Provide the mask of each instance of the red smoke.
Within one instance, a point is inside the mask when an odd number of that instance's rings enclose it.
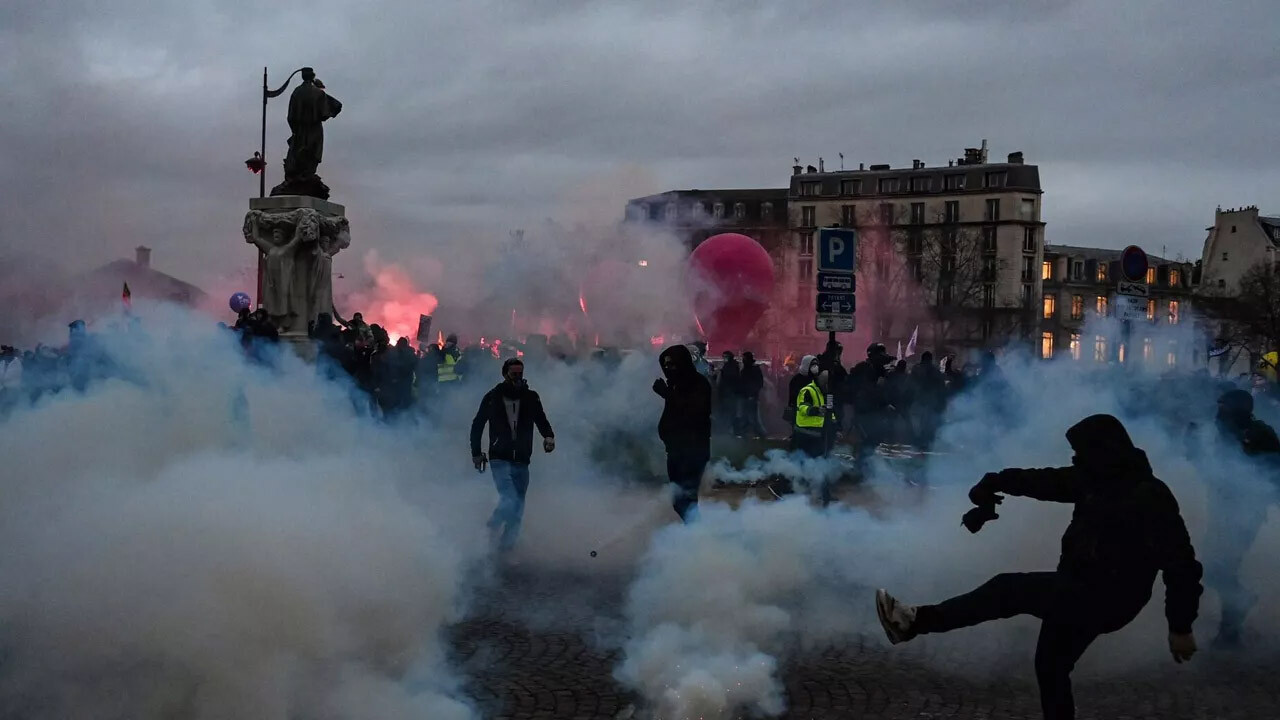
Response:
[[[372,286],[349,293],[341,301],[340,311],[346,317],[355,312],[362,312],[366,322],[379,324],[387,331],[393,342],[400,337],[415,338],[420,315],[433,315],[439,304],[437,297],[430,293],[416,289],[405,270],[398,266],[382,263],[376,253],[370,252],[365,257],[365,269],[372,280]]]

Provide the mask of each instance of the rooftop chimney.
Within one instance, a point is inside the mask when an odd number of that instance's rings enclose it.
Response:
[[[1008,164],[1023,164],[1024,160],[1023,152],[1019,151],[1008,154]]]
[[[861,162],[859,164],[859,171],[864,171],[865,169],[865,164]]]
[[[821,156],[819,159],[819,172],[825,172],[824,165],[824,160]]]
[[[149,268],[150,266],[151,249],[141,245],[135,248],[135,261],[137,265],[143,268]]]
[[[806,167],[806,173],[809,174],[816,173],[817,171],[815,167],[811,165],[810,165]]]
[[[918,170],[924,167],[924,163],[918,159],[913,159],[913,170]]]
[[[988,144],[987,139],[982,139],[980,151],[980,163],[985,164],[988,162]]]
[[[803,169],[801,165],[796,164],[792,166],[793,175],[800,175]]]

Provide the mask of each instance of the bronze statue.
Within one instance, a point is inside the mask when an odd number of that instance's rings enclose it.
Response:
[[[292,134],[288,141],[288,150],[284,162],[284,181],[271,190],[271,195],[305,195],[325,199],[329,197],[329,189],[316,173],[318,166],[322,160],[324,139],[323,122],[338,115],[342,109],[342,104],[327,94],[322,83],[317,81],[313,68],[306,67],[301,70],[302,82],[290,96],[287,119]]]

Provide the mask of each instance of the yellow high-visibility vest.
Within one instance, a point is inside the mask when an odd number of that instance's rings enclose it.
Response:
[[[807,429],[823,429],[826,420],[826,412],[815,415],[810,415],[805,411],[810,407],[825,408],[825,397],[816,382],[812,382],[803,388],[798,395],[796,404],[797,408],[795,423],[797,427]]]
[[[441,361],[438,366],[438,376],[437,381],[441,383],[455,381],[459,379],[458,375],[455,368],[457,361],[453,354],[445,353]]]

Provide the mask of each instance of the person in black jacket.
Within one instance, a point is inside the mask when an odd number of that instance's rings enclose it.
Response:
[[[1216,452],[1195,458],[1202,475],[1208,479],[1209,505],[1210,551],[1206,560],[1209,584],[1219,593],[1222,605],[1219,629],[1213,645],[1217,648],[1233,648],[1239,646],[1242,626],[1256,598],[1240,583],[1239,571],[1244,558],[1253,545],[1271,506],[1280,500],[1276,482],[1280,475],[1280,441],[1274,429],[1254,416],[1254,400],[1248,391],[1232,388],[1220,396],[1216,418]]]
[[[703,474],[710,457],[711,413],[711,387],[709,381],[696,370],[691,354],[684,345],[675,345],[665,349],[658,357],[665,379],[659,378],[653,384],[653,391],[664,399],[665,403],[658,427],[659,436],[666,448],[669,481],[674,485],[673,508],[685,523],[696,518],[698,495]]]
[[[1168,623],[1170,650],[1176,662],[1188,661],[1197,649],[1191,627],[1198,614],[1202,572],[1175,499],[1168,487],[1154,476],[1144,452],[1134,446],[1120,421],[1109,415],[1091,415],[1069,429],[1066,436],[1075,453],[1069,468],[1013,469],[987,474],[969,493],[976,508],[965,515],[964,524],[975,533],[986,520],[997,518],[993,508],[1003,500],[1000,493],[1075,505],[1072,520],[1063,537],[1057,571],[999,574],[974,591],[937,604],[914,607],[899,602],[882,589],[876,592],[877,612],[891,644],[901,643],[921,634],[942,632],[1027,613],[1043,620],[1034,662],[1045,719],[1058,720],[1075,717],[1069,673],[1091,643],[1101,634],[1115,632],[1130,623],[1150,599],[1155,575],[1162,572],[1166,589],[1165,612]]]
[[[735,434],[739,423],[739,394],[741,383],[741,368],[732,351],[725,351],[722,355],[723,363],[717,375],[715,389],[715,409],[718,425],[715,431],[719,434]]]
[[[756,364],[754,354],[749,351],[743,353],[743,362],[739,386],[739,398],[738,425],[734,434],[743,435],[751,432],[756,438],[763,438],[767,434],[762,423],[759,404],[760,396],[764,388],[764,376],[761,366]]]
[[[537,393],[530,389],[524,379],[524,366],[522,360],[512,357],[503,363],[502,370],[503,381],[484,395],[471,426],[470,443],[473,462],[477,470],[482,472],[486,463],[490,465],[493,479],[501,500],[487,523],[500,551],[505,553],[513,548],[519,534],[529,479],[529,466],[533,450],[533,430],[535,426],[543,438],[543,451],[550,454],[555,448],[554,434]],[[480,451],[480,441],[486,425],[489,429],[489,449],[487,454]]]

